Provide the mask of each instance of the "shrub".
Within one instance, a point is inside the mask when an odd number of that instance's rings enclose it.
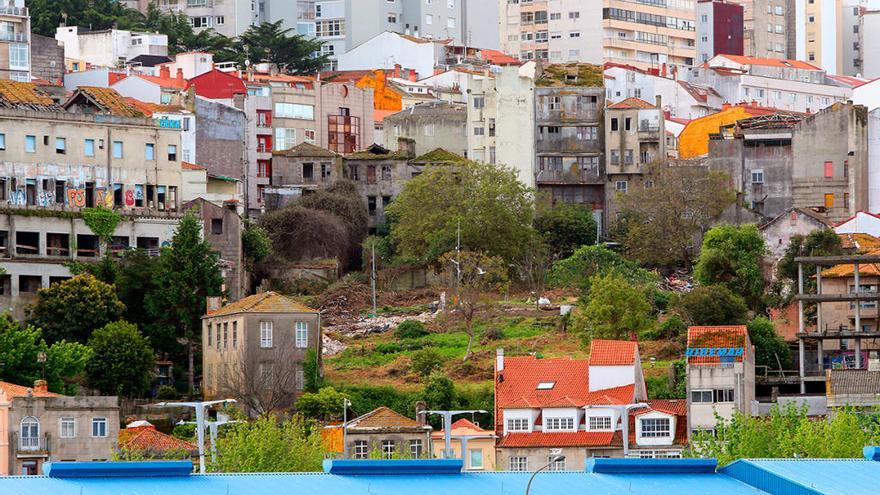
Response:
[[[413,339],[422,337],[428,334],[427,330],[422,322],[414,320],[405,320],[398,325],[394,332],[395,337],[399,339]]]
[[[493,341],[500,340],[504,338],[504,333],[502,329],[497,327],[490,327],[485,330],[484,335],[487,340]]]
[[[436,349],[428,347],[420,350],[413,353],[411,360],[412,360],[411,368],[413,372],[424,378],[430,375],[432,372],[441,368],[444,360],[441,354]]]
[[[173,400],[178,398],[178,394],[175,388],[171,386],[167,385],[163,385],[157,388],[156,399],[163,400]]]
[[[394,342],[387,343],[381,343],[376,345],[374,350],[378,353],[383,354],[392,354],[400,352],[403,350],[403,346],[401,344]]]

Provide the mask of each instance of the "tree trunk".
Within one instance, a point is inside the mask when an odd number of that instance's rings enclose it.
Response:
[[[469,337],[465,355],[464,354],[463,362],[466,362],[469,358],[471,354],[472,344],[474,338],[474,334],[471,322],[468,320],[466,323],[467,332]]]
[[[193,340],[190,338],[187,343],[188,363],[188,382],[189,392],[191,396],[193,394],[195,389],[194,384],[194,357],[195,353]]]

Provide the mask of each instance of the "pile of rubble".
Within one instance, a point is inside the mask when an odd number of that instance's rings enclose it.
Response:
[[[323,330],[327,333],[332,333],[347,337],[360,337],[394,330],[399,324],[406,320],[415,320],[424,323],[434,318],[435,313],[426,312],[416,315],[386,316],[379,316],[372,318],[362,317],[353,323],[347,323],[325,326]]]
[[[658,285],[660,289],[676,292],[688,292],[692,290],[694,286],[693,277],[689,275],[687,271],[683,270],[677,270],[668,276],[663,278]]]
[[[326,335],[322,335],[322,354],[325,356],[333,356],[345,350],[346,346],[341,342],[337,340],[333,339]]]

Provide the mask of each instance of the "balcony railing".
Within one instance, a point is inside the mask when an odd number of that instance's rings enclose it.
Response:
[[[592,140],[580,139],[575,136],[564,138],[546,138],[537,141],[536,148],[538,152],[557,152],[562,153],[566,152],[579,153],[603,152],[604,148],[601,144],[600,140]]]
[[[28,33],[21,32],[17,33],[4,32],[0,31],[0,41],[17,42],[27,42],[28,38]]]
[[[553,109],[540,109],[537,118],[538,121],[555,122],[590,121],[598,121],[600,117],[600,111],[597,109],[581,109],[575,110]]]
[[[22,455],[32,454],[33,455],[41,455],[50,452],[50,439],[48,434],[44,434],[36,437],[22,436],[17,431],[12,434],[13,438],[13,443],[16,453]]]
[[[536,183],[598,183],[602,181],[597,170],[593,169],[581,169],[575,168],[572,170],[541,170],[536,175]]]
[[[0,7],[0,15],[27,17],[28,15],[28,11],[27,7],[1,6]]]

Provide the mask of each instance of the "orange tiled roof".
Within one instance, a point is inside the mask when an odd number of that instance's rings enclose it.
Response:
[[[821,273],[823,277],[834,278],[843,278],[854,277],[855,268],[853,264],[840,264],[824,270]],[[876,263],[861,263],[859,266],[859,272],[860,276],[880,276],[880,266]]]
[[[632,365],[636,359],[638,352],[638,346],[637,342],[631,341],[622,341],[593,339],[591,345],[591,352],[589,361],[591,365]]]
[[[173,450],[183,450],[189,452],[194,452],[198,450],[197,445],[191,442],[186,441],[164,433],[157,431],[153,425],[120,429],[118,440],[118,444],[120,448],[139,451],[162,452]]]
[[[820,68],[806,62],[797,60],[791,60],[764,58],[722,54],[724,55],[718,55],[742,65],[754,65],[784,68],[791,68],[813,70],[821,70]]]
[[[302,304],[288,297],[269,290],[268,292],[252,295],[226,305],[215,311],[208,313],[207,317],[220,316],[243,312],[276,313],[317,313],[319,312]]]
[[[462,418],[452,423],[451,432],[452,436],[469,435],[494,435],[494,431],[484,429],[464,418]],[[432,433],[432,438],[444,438],[444,430],[441,429]]]
[[[629,417],[629,438],[631,447],[636,444],[636,426],[635,421],[638,416],[655,411],[677,416],[676,428],[673,445],[687,445],[687,402],[684,398],[675,400],[654,400],[648,401],[649,407],[632,411]]]
[[[520,62],[517,58],[510,56],[499,50],[481,49],[481,55],[482,59],[487,61],[492,64],[497,65],[507,65],[520,64]]]
[[[8,105],[14,106],[19,105],[52,106],[56,104],[52,98],[38,90],[36,85],[33,83],[20,82],[6,79],[0,79],[0,98]]]
[[[34,397],[59,397],[62,395],[49,392],[43,392],[34,390],[29,387],[24,386],[2,381],[0,381],[0,389],[8,399],[15,397],[26,397],[28,394],[28,390],[31,389],[33,394]]]
[[[181,168],[184,170],[206,170],[206,167],[191,163],[183,161],[181,163]]]
[[[187,80],[183,79],[178,79],[174,77],[165,78],[157,76],[138,74],[129,77],[139,77],[143,79],[154,83],[164,88],[170,88],[183,90],[186,89]]]
[[[743,348],[743,353],[747,353],[748,332],[746,325],[727,325],[723,326],[692,326],[688,328],[687,348]],[[687,358],[689,364],[711,364],[721,362],[721,356],[691,356]],[[732,357],[737,362],[741,362],[743,355]]]
[[[605,432],[588,431],[568,432],[539,432],[507,433],[498,443],[498,447],[516,448],[537,447],[545,447],[549,448],[560,447],[588,447],[611,446],[614,439],[614,432],[609,431]]]
[[[630,97],[617,103],[611,105],[607,108],[614,109],[655,109],[656,107],[650,103],[642,99],[633,97]]]
[[[867,233],[849,233],[847,234],[838,234],[841,240],[841,248],[848,250],[854,250],[860,253],[865,253],[880,249],[880,239]]]
[[[382,406],[349,422],[347,428],[348,430],[367,429],[398,429],[402,428],[411,429],[429,429],[430,426],[423,425],[412,419],[402,415],[385,406]]]
[[[80,86],[71,98],[75,98],[78,94],[82,94],[86,96],[108,112],[113,115],[128,117],[142,117],[146,114],[139,109],[132,105],[114,89],[88,86]]]
[[[687,399],[655,399],[646,401],[649,407],[633,411],[635,415],[641,415],[652,411],[656,411],[678,416],[687,416]]]

